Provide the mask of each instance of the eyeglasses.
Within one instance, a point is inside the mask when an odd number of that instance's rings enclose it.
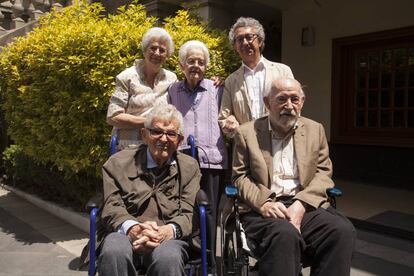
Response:
[[[241,35],[236,37],[235,40],[236,43],[241,44],[243,43],[246,38],[246,40],[248,43],[251,43],[259,36],[256,34],[244,34],[246,35]]]
[[[158,139],[160,138],[164,135],[166,135],[167,139],[171,141],[176,141],[181,135],[174,131],[165,131],[158,129],[154,129],[146,128],[149,130],[150,136],[156,139]]]

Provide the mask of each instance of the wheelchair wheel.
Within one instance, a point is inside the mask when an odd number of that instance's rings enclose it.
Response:
[[[231,232],[224,235],[222,262],[222,275],[248,276],[248,262],[245,261],[245,258],[249,258],[244,254],[238,254],[237,249],[236,243],[235,232]]]
[[[237,275],[236,272],[235,268],[236,254],[234,244],[233,233],[225,233],[224,238],[223,246],[222,263],[222,267],[223,271],[222,275]]]

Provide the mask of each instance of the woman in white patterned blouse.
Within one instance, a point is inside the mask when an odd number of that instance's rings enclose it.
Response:
[[[155,27],[148,30],[144,35],[142,41],[142,49],[144,58],[136,60],[134,65],[120,73],[116,78],[116,86],[113,95],[111,96],[107,114],[107,122],[114,127],[112,133],[118,135],[118,151],[127,147],[135,147],[141,142],[140,131],[145,121],[145,117],[155,104],[161,102],[166,102],[166,91],[171,84],[177,81],[176,74],[161,67],[174,50],[174,44],[172,39],[168,32],[161,28]]]

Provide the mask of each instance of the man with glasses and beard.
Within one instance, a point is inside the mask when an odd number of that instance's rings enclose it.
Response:
[[[311,266],[311,275],[328,275],[344,276],[350,274],[351,258],[355,241],[355,229],[347,218],[335,210],[328,202],[326,189],[334,186],[332,179],[332,164],[329,157],[328,145],[323,126],[316,122],[301,116],[301,111],[306,97],[299,82],[287,77],[273,80],[270,90],[265,93],[263,100],[266,107],[269,111],[269,115],[240,126],[234,138],[233,167],[232,182],[238,189],[244,212],[240,218],[248,240],[257,246],[251,248],[255,256],[259,258],[259,275],[300,275],[302,264]]]
[[[272,81],[280,77],[293,77],[291,69],[286,65],[279,63],[272,62],[263,57],[262,54],[265,44],[265,35],[263,27],[257,20],[249,17],[240,17],[232,27],[229,33],[229,39],[234,49],[239,55],[242,60],[242,66],[228,77],[225,82],[225,87],[220,109],[219,120],[220,125],[224,133],[230,137],[234,135],[236,129],[242,124],[261,117],[267,114],[263,101],[264,91],[269,90]]]
[[[104,205],[102,209],[101,220],[106,232],[104,240],[99,247],[100,251],[98,262],[99,275],[136,275],[137,269],[143,267],[146,271],[146,275],[185,275],[184,266],[189,257],[187,251],[189,246],[188,242],[192,232],[192,220],[196,194],[199,189],[199,183],[201,175],[197,161],[191,157],[176,151],[183,137],[183,118],[173,105],[157,105],[146,117],[141,133],[144,143],[137,148],[121,151],[111,157],[103,166],[103,181]]]

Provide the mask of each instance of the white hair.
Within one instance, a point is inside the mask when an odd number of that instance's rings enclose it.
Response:
[[[184,131],[184,127],[183,118],[182,114],[176,108],[176,107],[170,104],[161,103],[159,104],[154,106],[153,108],[147,116],[144,123],[144,127],[147,128],[151,128],[154,118],[161,119],[170,120],[168,121],[176,120],[179,124],[178,133],[182,135],[183,135]]]
[[[182,65],[184,65],[190,51],[196,49],[201,50],[203,53],[205,59],[205,63],[206,67],[208,65],[210,60],[210,56],[209,51],[207,47],[203,42],[196,40],[190,40],[185,43],[180,47],[179,54],[179,60]]]
[[[172,55],[174,51],[174,43],[171,36],[170,35],[165,29],[157,27],[153,27],[148,30],[143,36],[141,44],[142,51],[144,52],[148,49],[149,44],[155,40],[161,40],[166,42],[167,46],[167,55],[168,57]]]

